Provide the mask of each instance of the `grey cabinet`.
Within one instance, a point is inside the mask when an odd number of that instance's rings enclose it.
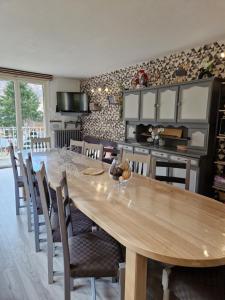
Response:
[[[176,122],[177,106],[178,91],[178,87],[176,85],[175,87],[161,88],[158,90],[158,94],[157,113],[157,121],[160,122]]]
[[[201,82],[193,84],[194,83],[182,85],[181,84],[179,93],[178,112],[178,122],[182,123],[187,122],[202,123],[206,123],[208,122],[210,106],[211,94],[211,87],[212,83],[209,81],[205,82]]]
[[[139,120],[140,99],[140,91],[135,91],[133,92],[128,92],[124,94],[124,103],[123,112],[124,120],[132,120],[136,121]]]
[[[140,120],[145,121],[155,121],[156,119],[156,113],[157,95],[157,90],[155,89],[151,89],[153,90],[145,90],[141,92],[141,96],[140,115]]]

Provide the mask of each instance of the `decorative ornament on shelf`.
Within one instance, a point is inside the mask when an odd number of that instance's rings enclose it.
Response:
[[[131,82],[131,86],[133,89],[137,89],[145,87],[147,87],[148,81],[148,76],[146,72],[144,72],[146,71],[142,69],[138,71],[136,75],[132,78]]]
[[[99,104],[92,102],[91,103],[90,101],[89,106],[90,111],[100,111],[101,110],[101,106],[100,108]]]
[[[187,72],[183,65],[179,65],[175,71],[174,74],[176,78],[178,83],[180,83],[186,80]]]
[[[212,72],[213,68],[213,60],[209,60],[211,59],[208,57],[203,60],[199,70],[200,72],[198,78],[199,79],[205,78],[209,78],[213,76]]]

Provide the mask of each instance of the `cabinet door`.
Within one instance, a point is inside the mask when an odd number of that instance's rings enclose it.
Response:
[[[208,121],[209,110],[210,106],[211,94],[211,82],[200,82],[202,83],[190,84],[184,85],[180,87],[178,107],[178,122],[187,122],[204,123]]]
[[[158,94],[157,114],[157,121],[160,122],[176,122],[177,104],[178,91],[178,87],[170,87],[172,88],[167,88],[159,89]]]
[[[139,120],[139,115],[140,97],[140,93],[139,91],[137,92],[124,93],[124,110],[123,112],[124,116],[124,120]]]
[[[141,101],[140,116],[140,120],[147,121],[155,121],[156,117],[156,108],[157,94],[157,90],[150,90],[146,91],[142,91],[141,94]]]

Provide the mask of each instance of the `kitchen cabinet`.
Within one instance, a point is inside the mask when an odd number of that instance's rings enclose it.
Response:
[[[157,89],[152,89],[154,90],[147,90],[141,91],[141,95],[140,112],[140,120],[145,121],[155,121],[156,119],[156,114],[157,96]]]
[[[157,113],[157,121],[160,122],[176,122],[177,107],[178,89],[178,85],[174,87],[160,88],[158,91]]]
[[[212,81],[207,81],[205,82],[201,82],[193,84],[185,84],[180,86],[179,96],[178,109],[178,122],[182,123],[186,122],[199,123],[207,123],[209,118],[210,105],[211,97],[211,90]]]
[[[135,121],[139,120],[140,101],[140,91],[135,91],[133,92],[125,92],[124,97],[124,101],[123,112],[124,120],[131,120]]]

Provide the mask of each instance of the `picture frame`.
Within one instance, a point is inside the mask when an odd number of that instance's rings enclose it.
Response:
[[[120,96],[111,96],[113,95],[107,97],[107,98],[109,105],[119,105],[120,103]]]

